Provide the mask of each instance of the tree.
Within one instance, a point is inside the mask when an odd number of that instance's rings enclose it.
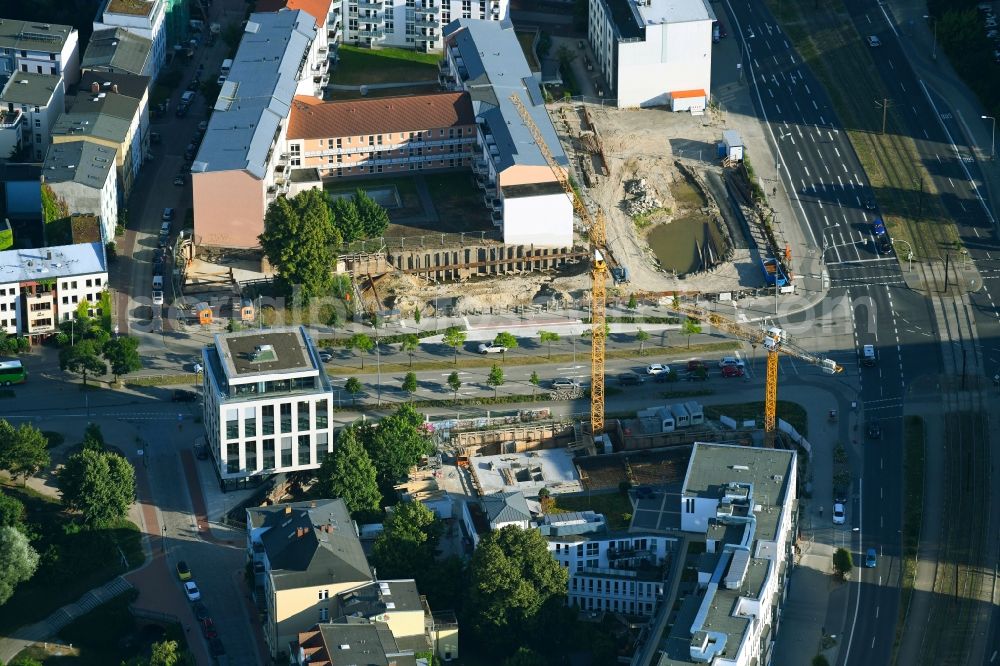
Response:
[[[529,381],[533,387],[532,398],[534,399],[536,389],[540,386],[540,379],[536,371],[533,371],[529,379]]]
[[[97,374],[104,375],[107,371],[107,365],[99,356],[99,348],[95,341],[90,339],[85,339],[72,346],[60,350],[59,360],[61,369],[82,375],[84,387],[86,386],[88,374]]]
[[[494,396],[496,399],[498,388],[503,385],[505,381],[504,372],[500,365],[494,364],[491,369],[487,378],[487,384],[494,388]]]
[[[58,197],[48,184],[41,184],[41,203],[44,223],[47,224],[69,217],[70,214],[68,206],[65,201]]]
[[[530,648],[521,645],[514,654],[509,657],[503,662],[503,666],[545,666],[549,662],[536,652]]]
[[[474,633],[482,640],[494,648],[505,651],[509,643],[508,636],[530,635],[541,610],[550,599],[561,604],[566,594],[568,573],[549,553],[546,542],[537,530],[524,530],[516,526],[507,526],[484,537],[472,558],[466,604],[467,615]]]
[[[114,452],[85,449],[69,457],[58,477],[58,486],[62,493],[64,502],[67,506],[82,513],[85,522],[89,525],[107,525],[124,517],[135,498],[135,470],[128,461]]]
[[[633,292],[629,297],[627,304],[627,308],[630,310],[636,310],[638,306],[638,302],[636,297]]]
[[[420,306],[415,306],[413,313],[414,323],[419,325],[421,320],[421,310]]]
[[[81,445],[83,449],[88,449],[100,452],[106,450],[107,446],[103,434],[99,425],[95,423],[89,423],[85,428],[83,441]]]
[[[819,655],[815,655],[811,663],[814,666],[829,666],[829,662],[825,656],[821,654],[817,654]]]
[[[401,341],[401,351],[407,352],[409,356],[409,367],[412,367],[414,353],[419,347],[419,337],[415,334],[406,334]]]
[[[19,527],[23,525],[25,516],[25,507],[18,499],[5,493],[0,490],[0,527]]]
[[[497,333],[492,344],[505,348],[502,354],[502,361],[505,362],[506,349],[516,349],[519,345],[517,338],[512,334],[506,331],[502,331]]]
[[[142,363],[138,351],[139,339],[129,336],[121,336],[110,340],[104,345],[103,356],[109,363],[116,382],[122,375],[142,369]]]
[[[182,654],[177,641],[171,640],[165,640],[165,641],[153,643],[151,647],[151,653],[149,661],[149,666],[175,666],[181,663]]]
[[[413,371],[406,373],[402,383],[402,389],[412,397],[417,389],[417,378],[415,373]]]
[[[30,579],[38,568],[39,556],[29,543],[28,538],[19,530],[10,526],[2,526],[0,530],[0,605],[4,604],[11,598],[17,585]]]
[[[635,339],[639,342],[640,348],[640,356],[644,355],[644,343],[650,339],[649,333],[641,329],[636,329]]]
[[[458,350],[465,342],[467,338],[467,332],[456,326],[453,326],[446,329],[443,338],[443,342],[447,345],[453,347],[455,355],[454,361],[457,366],[457,358]]]
[[[420,576],[434,565],[434,553],[443,530],[443,525],[433,512],[421,503],[416,501],[398,503],[386,519],[384,532],[374,542],[372,553],[373,562],[381,579],[406,578]]]
[[[8,471],[13,479],[21,478],[26,486],[26,479],[49,465],[51,461],[47,448],[47,440],[40,430],[28,423],[21,424],[16,430],[5,420],[0,420],[0,469]]]
[[[376,238],[382,236],[388,228],[390,221],[388,214],[384,208],[373,199],[363,190],[358,188],[354,196],[354,202],[365,236],[369,238]]]
[[[318,486],[320,494],[324,497],[338,497],[343,499],[352,515],[368,516],[379,512],[382,498],[378,488],[375,468],[355,428],[346,426],[338,435],[333,453],[325,458],[318,472]]]
[[[364,228],[354,201],[351,197],[341,196],[334,200],[331,207],[334,226],[341,235],[343,243],[351,243],[364,237]]]
[[[404,404],[378,422],[377,426],[367,425],[360,429],[359,434],[377,471],[378,484],[385,498],[394,495],[394,485],[407,474],[412,466],[434,449],[427,431],[423,425],[424,419],[411,405]]]
[[[333,249],[341,244],[341,238],[333,223],[332,214],[323,190],[311,189],[300,193],[292,199],[278,197],[268,208],[264,221],[264,232],[258,237],[264,253],[276,270],[279,284],[286,293],[291,293],[294,287],[299,287],[298,295],[305,303],[312,297],[323,296],[331,292],[333,283],[331,268],[337,259]]]
[[[671,301],[672,308],[676,311],[680,308],[680,300],[679,296],[675,293],[672,298]]]
[[[352,401],[352,405],[356,403],[356,396],[362,392],[362,386],[357,377],[349,377],[345,384],[345,391],[351,395]]]
[[[361,353],[361,369],[364,369],[364,355],[371,352],[375,345],[375,344],[371,337],[363,333],[357,333],[348,338],[347,346],[351,349],[358,349]]]
[[[833,564],[835,571],[841,578],[845,578],[850,573],[854,566],[851,552],[844,548],[838,548],[833,555]]]
[[[555,332],[540,330],[539,333],[540,343],[547,343],[548,347],[548,358],[551,358],[551,342],[558,342],[560,338],[559,334]]]
[[[452,371],[449,375],[447,379],[447,383],[449,387],[453,390],[454,396],[453,400],[457,401],[458,397],[458,392],[462,386],[462,382],[459,375],[457,371]]]
[[[681,332],[687,336],[687,345],[690,349],[690,337],[695,334],[700,334],[702,331],[702,327],[698,321],[690,318],[688,318],[682,323]]]

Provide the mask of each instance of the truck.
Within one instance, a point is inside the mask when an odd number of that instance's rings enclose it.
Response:
[[[765,257],[760,260],[766,283],[768,286],[783,287],[788,285],[788,280],[780,264],[776,258],[770,257]]]
[[[864,366],[871,367],[876,365],[877,358],[874,346],[870,344],[865,344],[862,349],[862,363]]]

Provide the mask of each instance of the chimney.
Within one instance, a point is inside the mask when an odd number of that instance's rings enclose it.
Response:
[[[299,526],[296,530],[296,536],[297,538],[301,538],[303,536],[304,532],[303,528]]]
[[[116,94],[119,92],[117,84],[113,84],[111,87],[112,92]]]
[[[46,258],[47,260],[51,260],[52,259],[52,255],[51,250],[47,250],[46,253]]]
[[[97,94],[100,90],[100,85],[97,81],[93,81],[91,85],[91,92]]]
[[[285,515],[287,515],[291,514],[292,510],[292,508],[290,505],[286,505],[284,511]]]

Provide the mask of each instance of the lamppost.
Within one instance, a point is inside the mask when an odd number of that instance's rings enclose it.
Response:
[[[908,242],[904,240],[900,239],[893,239],[893,245],[900,244],[906,245],[906,258],[908,262],[908,272],[912,271],[912,261],[914,257],[913,253],[912,248]]]
[[[995,131],[996,121],[995,117],[987,115],[982,115],[981,118],[991,120],[992,127],[991,136],[991,160],[995,160],[996,156],[995,139]]]
[[[162,526],[161,527],[161,533],[162,537],[161,541],[162,547],[163,552],[165,553],[166,549],[166,526],[164,525]]]
[[[923,18],[931,20],[933,25],[933,32],[932,55],[932,59],[936,61],[936,46],[937,42],[936,37],[936,31],[937,21],[936,17],[929,15],[923,15]]]

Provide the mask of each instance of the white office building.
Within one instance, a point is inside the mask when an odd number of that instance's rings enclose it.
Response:
[[[4,19],[0,16],[0,80],[16,72],[62,76],[67,87],[75,84],[80,76],[79,32],[71,26],[31,21]]]
[[[674,111],[702,112],[707,105],[710,93],[712,46],[712,26],[715,16],[708,0],[589,0],[588,38],[598,66],[620,108],[670,105]]]
[[[304,327],[215,335],[214,344],[203,349],[204,422],[209,449],[222,485],[235,488],[256,476],[318,468],[324,456],[332,450],[331,387],[315,348]]]

